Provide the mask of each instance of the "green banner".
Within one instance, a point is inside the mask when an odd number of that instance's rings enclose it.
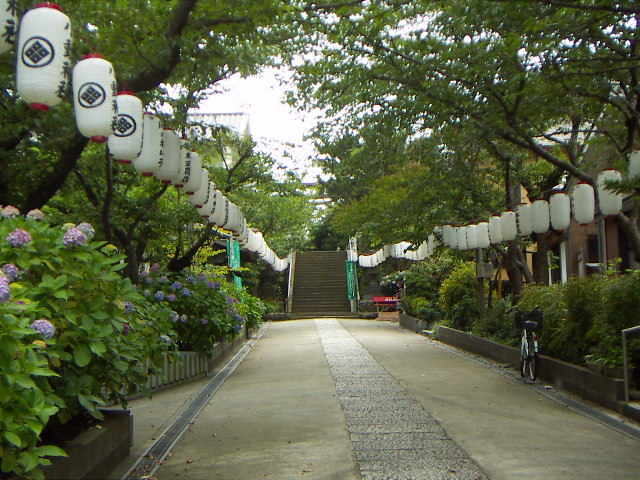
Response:
[[[229,239],[227,242],[228,264],[229,268],[235,270],[239,269],[241,265],[240,258],[240,247],[239,242],[233,239]],[[233,274],[233,282],[238,288],[242,288],[242,280],[238,275]]]
[[[348,292],[348,300],[357,300],[357,285],[356,262],[351,261],[347,260],[346,263],[347,280]]]

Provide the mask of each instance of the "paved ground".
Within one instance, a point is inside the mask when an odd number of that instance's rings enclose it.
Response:
[[[562,406],[518,382],[497,373],[388,322],[323,319],[273,323],[226,382],[218,390],[153,475],[158,479],[342,479],[517,479],[636,479],[640,477],[640,443]],[[196,382],[132,402],[135,426],[134,454],[141,455],[205,383]],[[120,466],[110,478],[120,478],[132,461]]]

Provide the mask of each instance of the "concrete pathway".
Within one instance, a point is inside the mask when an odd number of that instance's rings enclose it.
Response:
[[[214,395],[159,468],[153,474],[156,479],[341,479],[517,479],[640,479],[640,442],[573,412],[515,380],[499,374],[388,322],[323,319],[273,323],[232,375]],[[159,411],[167,423],[203,383],[182,386],[182,395],[161,391],[151,401],[144,399],[133,401],[134,420],[147,426],[133,433],[138,453],[165,427],[155,413],[144,420],[147,411]]]

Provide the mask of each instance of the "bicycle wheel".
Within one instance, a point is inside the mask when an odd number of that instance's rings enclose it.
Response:
[[[529,369],[529,355],[528,342],[524,336],[521,341],[520,364],[520,373],[523,378],[526,377]]]
[[[528,358],[528,372],[529,378],[533,381],[535,381],[537,377],[539,358],[538,354],[533,347],[532,344],[530,350],[529,349],[530,354]]]

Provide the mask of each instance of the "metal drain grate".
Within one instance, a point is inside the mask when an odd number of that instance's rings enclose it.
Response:
[[[180,415],[158,438],[145,452],[121,480],[136,480],[149,479],[170,451],[179,440],[193,420],[208,402],[210,398],[244,359],[251,349],[269,327],[270,322],[263,325],[257,333],[255,337],[248,341],[217,375],[205,386]]]

